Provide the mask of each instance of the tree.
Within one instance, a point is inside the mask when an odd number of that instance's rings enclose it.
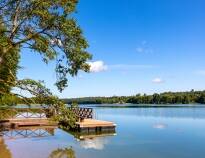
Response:
[[[182,100],[182,104],[189,104],[190,102],[190,100],[188,96],[184,96]]]
[[[74,100],[71,104],[71,107],[74,108],[78,107],[78,103],[75,101]]]
[[[154,93],[153,96],[153,103],[155,104],[159,104],[160,100],[160,95],[156,93]]]
[[[183,97],[181,95],[177,95],[175,98],[175,103],[182,103]]]
[[[201,104],[205,104],[205,94],[201,94],[197,100],[197,102]]]
[[[17,94],[11,93],[11,88],[14,87],[22,88],[34,94],[40,91],[40,89],[46,90],[39,82],[30,80],[22,80],[19,82],[16,75],[19,68],[19,61],[22,49],[27,49],[35,53],[39,53],[42,57],[42,60],[46,63],[52,60],[56,60],[56,69],[57,78],[56,85],[60,92],[68,85],[67,75],[76,76],[79,70],[89,72],[89,66],[86,61],[91,59],[91,55],[86,51],[88,44],[83,36],[82,31],[76,22],[73,15],[75,11],[78,0],[1,0],[0,3],[0,98],[6,95],[19,95]],[[28,89],[23,85],[29,85]],[[33,91],[38,90],[37,92]]]

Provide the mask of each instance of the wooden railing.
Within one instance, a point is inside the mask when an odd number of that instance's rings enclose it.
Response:
[[[12,119],[25,118],[25,119],[30,118],[47,118],[51,116],[50,112],[49,114],[49,109],[35,108],[7,108],[5,109],[0,109],[0,120]]]
[[[22,118],[20,119],[35,118],[49,118],[53,116],[55,114],[48,108],[6,108],[4,109],[0,109],[0,121],[11,119],[15,119]],[[93,109],[91,108],[80,108],[76,107],[78,108],[67,108],[71,110],[72,110],[77,117],[81,119],[92,119],[93,117]]]
[[[76,107],[78,108],[68,108],[71,109],[78,118],[83,119],[92,119],[93,117],[93,109],[91,108],[82,108]]]

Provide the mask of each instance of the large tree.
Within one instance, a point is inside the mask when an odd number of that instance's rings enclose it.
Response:
[[[21,54],[21,50],[25,48],[35,53],[39,53],[42,57],[43,61],[47,63],[52,60],[57,60],[56,69],[57,78],[56,85],[61,92],[67,85],[67,75],[76,76],[79,70],[89,71],[89,66],[86,61],[90,59],[91,55],[86,50],[88,44],[82,34],[82,31],[76,22],[74,15],[78,1],[76,0],[1,0],[0,3],[0,98],[11,93],[12,87],[17,87],[30,92],[34,95],[39,94],[49,95],[50,93],[47,89],[40,85],[40,83],[30,80],[18,80],[16,75],[19,68],[19,61]]]

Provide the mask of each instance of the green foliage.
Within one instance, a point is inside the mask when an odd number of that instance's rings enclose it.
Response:
[[[15,105],[20,102],[20,98],[17,97],[17,96],[10,94],[5,94],[7,95],[2,95],[4,96],[0,97],[0,107],[6,106],[4,107],[11,106]]]
[[[62,100],[66,103],[78,102],[80,104],[100,104],[107,103],[111,104],[116,103],[125,103],[144,104],[183,104],[196,103],[205,104],[205,91],[195,91],[193,90],[189,92],[167,92],[159,94],[156,93],[152,95],[145,95],[147,94],[142,95],[138,94],[135,96],[125,96],[115,97],[117,96],[111,97],[92,97],[80,98],[68,99],[64,99]]]
[[[72,110],[67,108],[68,107],[62,106],[61,107],[59,112],[61,113],[59,115],[55,115],[54,118],[55,121],[56,119],[59,123],[61,128],[66,130],[73,129],[76,127],[76,126],[75,122],[76,123],[78,119],[76,115],[74,114]]]
[[[89,72],[89,66],[86,61],[92,57],[86,50],[88,44],[83,35],[81,30],[73,16],[78,0],[15,0],[2,0],[0,3],[0,89],[0,97],[6,94],[10,93],[12,87],[15,87],[17,83],[16,73],[17,73],[21,49],[25,48],[29,50],[40,54],[44,62],[47,63],[52,60],[56,60],[56,70],[57,78],[56,85],[61,92],[67,85],[67,75],[76,76],[79,70]]]
[[[67,109],[65,105],[45,87],[43,81],[36,81],[29,79],[17,80],[17,74],[19,67],[19,60],[21,55],[21,51],[23,48],[41,55],[44,62],[47,63],[52,60],[56,60],[56,67],[55,69],[57,78],[56,85],[60,92],[68,85],[68,75],[73,76],[77,75],[78,71],[82,70],[88,73],[89,69],[89,65],[87,64],[87,60],[91,59],[91,55],[86,51],[88,44],[81,30],[73,16],[78,2],[77,0],[1,0],[0,3],[0,106],[5,105],[12,105],[20,102],[29,105],[39,103],[39,104],[49,106],[51,111],[61,115],[59,115],[54,118],[67,128],[73,127],[76,119],[71,110]],[[24,94],[29,94],[33,97],[27,98]],[[11,90],[15,87],[15,92]],[[25,93],[17,93],[20,91]]]
[[[74,108],[78,107],[78,103],[75,101],[71,103],[71,107]]]
[[[17,115],[17,111],[6,108],[1,108],[0,111],[0,120],[9,119],[10,119],[15,116]]]
[[[50,113],[57,114],[53,116],[54,121],[58,121],[60,126],[65,129],[75,128],[75,124],[77,120],[77,118],[73,111],[67,108],[65,104],[57,97],[52,94],[49,89],[46,88],[43,84],[43,82],[37,82],[33,80],[29,79],[24,79],[26,80],[22,80],[18,81],[17,87],[21,89],[21,90],[25,90],[27,91],[35,97],[27,99],[25,100],[28,101],[29,99],[30,103],[40,104],[46,106],[48,106],[50,110]]]
[[[77,102],[79,104],[99,104],[108,103],[110,104],[117,103],[121,104],[119,103],[126,103],[127,101],[127,97],[123,96],[119,97],[115,96],[111,97],[91,97],[81,98],[65,99],[61,99],[66,103],[71,104],[73,102]]]
[[[17,46],[16,46],[11,49],[8,49],[6,48],[11,46],[11,44],[8,40],[5,34],[1,32],[2,31],[4,27],[1,23],[1,21],[0,19],[0,98],[5,94],[6,94],[10,93],[11,87],[13,87],[15,85],[17,69],[18,69],[19,56],[18,52],[19,50]]]
[[[197,99],[197,102],[203,104],[205,104],[205,94],[203,93],[204,94],[200,94]]]

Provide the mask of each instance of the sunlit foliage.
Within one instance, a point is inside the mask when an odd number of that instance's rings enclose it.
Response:
[[[61,114],[61,117],[56,117],[59,121],[64,123],[68,127],[73,126],[73,121],[75,121],[71,111],[66,109],[65,105],[45,87],[45,84],[41,81],[35,81],[31,79],[18,79],[17,74],[20,67],[19,63],[22,49],[26,49],[26,51],[40,54],[43,62],[47,63],[53,60],[56,60],[56,68],[55,68],[57,79],[55,84],[61,93],[68,85],[68,76],[76,76],[79,70],[87,72],[89,71],[89,65],[87,64],[87,60],[91,59],[91,55],[87,51],[88,43],[84,37],[81,29],[78,25],[74,16],[76,10],[77,0],[1,0],[0,3],[0,106],[9,106],[21,102],[29,105],[38,103],[42,105],[47,105],[58,114]],[[37,61],[29,61],[34,63]]]
[[[189,92],[167,92],[159,94],[156,93],[152,95],[150,95],[142,94],[144,95],[138,94],[134,96],[125,96],[101,97],[93,97],[68,99],[64,99],[64,102],[68,103],[77,102],[80,104],[100,104],[107,103],[112,104],[116,103],[120,104],[125,103],[144,104],[185,104],[194,103],[205,104],[205,91],[196,91],[192,90]]]
[[[61,92],[67,85],[68,82],[67,75],[76,76],[79,70],[89,71],[89,65],[85,62],[92,57],[86,50],[88,46],[87,42],[83,36],[81,30],[73,16],[78,0],[6,0],[2,0],[0,3],[0,97],[11,92],[11,88],[14,87],[18,84],[16,75],[17,73],[19,61],[21,54],[21,50],[24,48],[41,55],[44,62],[47,63],[52,60],[56,60],[56,72],[57,78],[56,85]]]

